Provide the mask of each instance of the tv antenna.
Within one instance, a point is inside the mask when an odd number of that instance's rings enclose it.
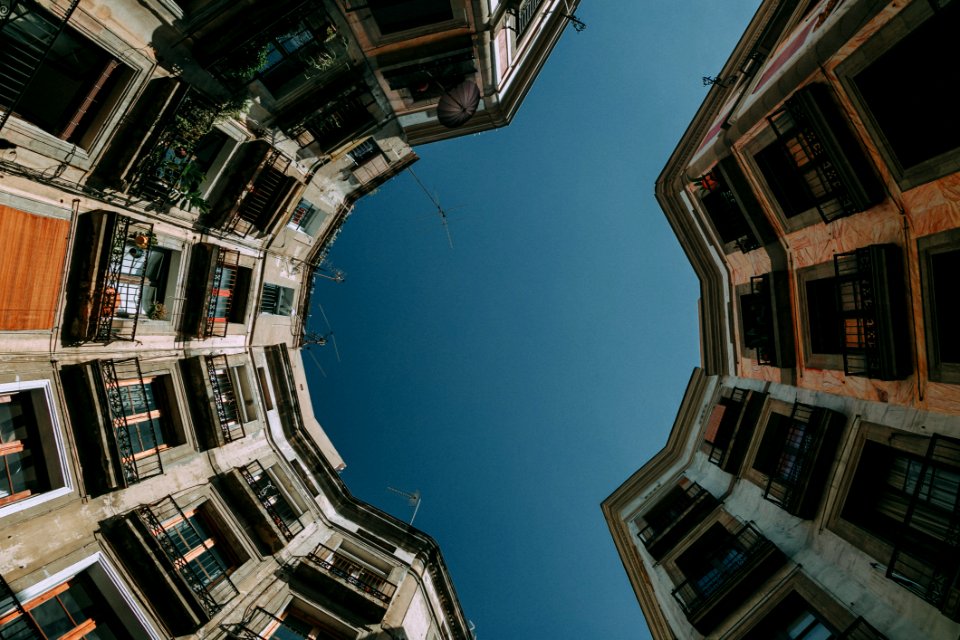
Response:
[[[311,331],[304,331],[303,338],[301,344],[304,350],[311,358],[320,370],[323,376],[327,377],[325,371],[315,356],[308,348],[312,346],[325,346],[329,344],[333,345],[336,356],[338,362],[342,362],[335,336],[328,318],[321,304],[318,302],[317,306],[320,311],[325,323],[327,327],[327,332],[323,334]]]
[[[436,208],[447,236],[449,246],[452,250],[454,247],[451,234],[449,229],[447,211],[442,208],[439,202],[439,198],[434,194],[429,191],[419,178],[412,170],[409,166],[406,170],[413,176],[417,183]]]
[[[387,490],[407,498],[409,506],[414,508],[409,524],[412,525],[417,514],[422,498],[420,491],[416,490],[412,493],[411,493],[387,486]]]

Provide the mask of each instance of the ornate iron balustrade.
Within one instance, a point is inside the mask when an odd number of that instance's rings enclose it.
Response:
[[[853,623],[844,630],[841,634],[837,636],[837,640],[887,640],[886,636],[879,632],[862,617],[858,617]]]
[[[743,315],[744,337],[744,346],[749,349],[755,349],[757,362],[762,365],[773,366],[775,361],[775,345],[773,315],[768,274],[753,276],[750,280],[750,294],[741,297],[741,306]]]
[[[236,395],[232,381],[230,377],[226,356],[206,356],[206,364],[208,376],[213,392],[216,411],[222,435],[224,442],[230,442],[245,437],[245,432],[240,417]]]
[[[673,492],[664,498],[678,504],[666,505],[659,503],[642,517],[647,524],[638,533],[638,537],[655,559],[659,559],[712,510],[718,503],[715,497],[697,483],[691,483],[683,489],[682,500],[678,500]]]
[[[1,640],[42,640],[46,638],[32,616],[28,615],[16,595],[2,576],[0,576],[0,617],[6,618],[13,614],[13,618],[4,625],[0,633]]]
[[[8,0],[0,5],[6,11],[0,12],[0,33],[14,27],[17,23],[22,22],[29,24],[27,28],[18,30],[16,37],[5,39],[5,46],[10,47],[9,55],[4,61],[3,72],[0,76],[0,131],[11,115],[16,112],[26,90],[39,72],[42,65],[60,34],[64,31],[71,16],[80,0],[72,0],[67,9],[62,16],[37,10],[38,6],[32,2],[23,2],[15,0]]]
[[[303,525],[285,498],[274,484],[272,479],[257,460],[247,465],[238,469],[257,499],[287,541],[291,540],[303,529]]]
[[[172,498],[168,496],[153,504],[139,507],[135,511],[136,515],[147,530],[173,568],[183,580],[208,615],[213,616],[240,593],[227,574],[227,569],[216,554],[210,553],[212,549],[207,543],[204,536],[197,530]],[[175,524],[179,528],[186,530],[191,539],[197,541],[197,546],[204,549],[209,561],[218,569],[216,582],[212,580],[206,575],[202,575],[193,562],[186,559],[182,549],[184,545],[182,541],[178,544],[168,530]]]
[[[543,0],[525,0],[516,11],[516,16],[517,24],[516,29],[518,42],[522,38],[525,33],[532,22],[535,15]]]
[[[739,388],[734,388],[729,398],[721,399],[726,408],[715,438],[716,442],[709,442],[710,448],[707,459],[712,463],[722,467],[725,465],[730,449],[731,442],[736,428],[736,424],[744,410],[747,390]]]
[[[785,441],[780,451],[775,473],[769,477],[764,494],[764,498],[793,513],[802,495],[825,433],[824,425],[812,419],[818,411],[816,407],[795,402],[787,427]]]
[[[896,535],[896,541],[886,572],[886,576],[938,608],[954,621],[960,619],[960,506],[960,463],[960,440],[939,436],[932,436],[919,473],[910,490],[910,500],[902,523]]]
[[[163,468],[159,448],[155,446],[149,451],[136,451],[131,440],[131,423],[130,418],[139,412],[133,407],[128,393],[128,402],[124,404],[124,393],[121,386],[122,381],[135,388],[133,393],[146,400],[147,394],[138,358],[120,360],[105,360],[100,362],[100,371],[111,419],[113,440],[121,467],[125,487],[163,473]],[[154,444],[160,443],[163,438],[154,419],[140,422],[149,426],[136,427],[149,430],[152,434]],[[143,411],[149,410],[145,405]]]
[[[273,149],[251,182],[250,191],[243,198],[226,226],[226,230],[241,236],[246,236],[257,230],[265,231],[274,212],[272,210],[279,206],[281,197],[288,182],[285,172],[291,161],[277,150]]]
[[[136,332],[153,235],[153,224],[136,221],[116,214],[112,219],[107,234],[104,262],[97,277],[97,284],[93,294],[93,307],[91,312],[92,342],[107,344],[115,340],[134,340]]]
[[[204,337],[226,337],[228,325],[234,295],[239,265],[240,252],[217,248],[217,260],[207,302],[207,313],[204,326]]]
[[[693,618],[726,593],[752,571],[775,547],[748,522],[743,524],[740,528],[729,540],[729,544],[716,550],[731,552],[724,556],[723,561],[714,567],[716,571],[708,582],[687,579],[675,588],[672,594],[689,618]]]
[[[312,562],[359,591],[369,595],[384,603],[389,603],[396,590],[396,585],[350,558],[331,549],[320,543],[307,557]]]
[[[899,247],[892,245],[872,245],[834,256],[835,264],[837,303],[843,323],[838,330],[842,332],[842,346],[845,374],[853,376],[863,376],[889,380],[905,378],[912,367],[905,341],[903,274],[902,260]]]
[[[131,180],[130,192],[148,201],[157,209],[173,206],[189,209],[200,201],[198,189],[205,176],[194,162],[194,151],[201,138],[212,129],[219,109],[210,101],[188,88],[180,97],[175,106],[164,115],[147,153],[140,161]]]

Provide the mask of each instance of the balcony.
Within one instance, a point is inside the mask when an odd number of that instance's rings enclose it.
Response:
[[[277,553],[304,528],[298,516],[271,476],[259,462],[255,461],[247,465],[223,474],[224,486],[227,490],[226,494],[233,506],[233,512],[241,517],[252,534],[252,539],[259,543],[265,553]]]
[[[751,277],[749,292],[740,296],[740,306],[743,331],[743,348],[755,350],[758,364],[783,368],[792,367],[794,362],[793,354],[792,319],[789,292],[789,283],[785,272],[778,271]]]
[[[294,577],[294,589],[300,591],[311,600],[342,611],[346,615],[364,624],[375,624],[381,621],[396,591],[397,587],[381,574],[353,557],[320,544],[297,565]]]
[[[725,245],[732,246],[744,253],[754,250],[775,237],[763,212],[735,159],[728,157],[719,161],[713,170],[694,181],[699,189],[699,198],[720,239]]]
[[[777,571],[785,559],[782,553],[756,530],[751,523],[745,523],[733,534],[717,524],[707,532],[678,559],[677,563],[687,578],[673,590],[672,594],[695,629],[706,635]],[[687,563],[694,568],[681,568]]]
[[[134,513],[164,557],[208,616],[213,616],[240,593],[228,576],[229,569],[214,548],[213,536],[202,528],[194,516],[188,517],[170,496],[151,505],[139,507]]]
[[[729,397],[724,397],[720,399],[710,415],[704,439],[708,446],[708,460],[729,473],[738,474],[759,419],[767,394],[741,389],[733,389]]]
[[[842,349],[845,374],[852,376],[861,376],[885,380],[905,379],[912,371],[912,367],[907,320],[906,296],[902,251],[898,246],[891,244],[865,246],[850,252],[834,255],[838,302],[842,323]]]
[[[777,170],[791,174],[774,179],[768,179],[787,216],[808,208],[816,208],[824,222],[829,222],[867,209],[884,199],[883,189],[871,165],[826,85],[812,84],[797,91],[785,104],[783,108],[768,118],[777,137],[782,158],[776,162]],[[776,188],[778,184],[788,186]]]
[[[109,432],[114,446],[111,457],[120,469],[120,479],[125,487],[164,473],[160,452],[165,445],[153,399],[144,382],[138,358],[123,360],[104,360],[99,363],[100,382],[104,393],[112,427]]]
[[[844,416],[830,411],[796,402],[789,417],[775,424],[769,424],[758,453],[756,467],[762,463],[769,475],[764,494],[765,498],[797,517],[808,519],[815,516],[822,498],[826,483],[845,420]],[[767,461],[760,462],[765,457]]]
[[[80,217],[78,224],[73,262],[68,288],[71,292],[66,312],[65,341],[74,344],[88,342],[107,344],[119,340],[134,341],[140,317],[151,313],[157,299],[161,280],[165,280],[164,252],[156,250],[152,224],[137,221],[111,212],[94,212]]]
[[[207,243],[199,243],[192,248],[189,276],[187,280],[186,298],[189,302],[185,307],[182,317],[181,330],[184,335],[201,339],[226,336],[229,323],[234,322],[243,323],[249,290],[250,271],[239,266],[240,253]]]
[[[243,438],[245,434],[241,420],[237,398],[232,380],[230,376],[226,356],[207,356],[205,360],[208,378],[213,392],[213,399],[222,439],[226,443]]]
[[[935,435],[930,441],[924,458],[917,457],[910,469],[920,472],[912,483],[908,482],[906,491],[909,496],[902,525],[891,536],[895,542],[886,573],[887,577],[934,606],[951,620],[960,621],[960,507],[958,503],[960,492],[958,465],[960,458],[960,440]]]
[[[853,623],[837,636],[837,640],[887,640],[886,636],[879,632],[862,617],[858,617]]]
[[[222,227],[225,231],[244,237],[254,234],[258,236],[265,234],[272,228],[278,217],[284,210],[297,181],[284,173],[292,162],[277,150],[271,149],[259,163],[252,177],[227,214]]]
[[[268,640],[273,637],[308,640],[309,636],[303,633],[296,624],[286,624],[284,620],[258,606],[251,615],[241,623],[237,623],[221,625],[221,629],[233,640]]]
[[[685,487],[676,487],[664,499],[637,521],[638,527],[643,524],[638,536],[654,559],[659,561],[672,549],[719,504],[715,497],[696,483],[691,483]]]
[[[516,12],[516,18],[517,22],[516,29],[516,34],[517,41],[521,40],[523,36],[532,22],[535,15],[543,0],[523,0]]]

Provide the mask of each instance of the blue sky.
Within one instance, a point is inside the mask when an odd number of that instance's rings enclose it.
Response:
[[[342,477],[355,495],[407,520],[412,510],[388,486],[424,494],[415,524],[439,541],[466,614],[475,623],[480,640],[604,638],[610,640],[650,637],[599,510],[599,503],[664,444],[692,369],[699,364],[697,281],[653,196],[655,179],[707,91],[700,77],[716,75],[758,5],[758,1],[584,2],[577,14],[589,27],[581,34],[568,28],[509,128],[417,148],[416,173],[448,210],[454,249],[450,248],[433,204],[406,172],[360,202],[330,254],[330,263],[348,274],[342,285],[318,278],[312,304],[323,306],[335,332],[342,362],[329,347],[312,349],[326,376],[307,358],[315,412],[349,466]],[[327,332],[319,312],[313,311],[311,329]]]

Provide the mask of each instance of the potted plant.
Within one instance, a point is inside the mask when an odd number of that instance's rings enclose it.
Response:
[[[151,306],[147,315],[152,320],[166,320],[168,313],[164,303],[154,302]]]

